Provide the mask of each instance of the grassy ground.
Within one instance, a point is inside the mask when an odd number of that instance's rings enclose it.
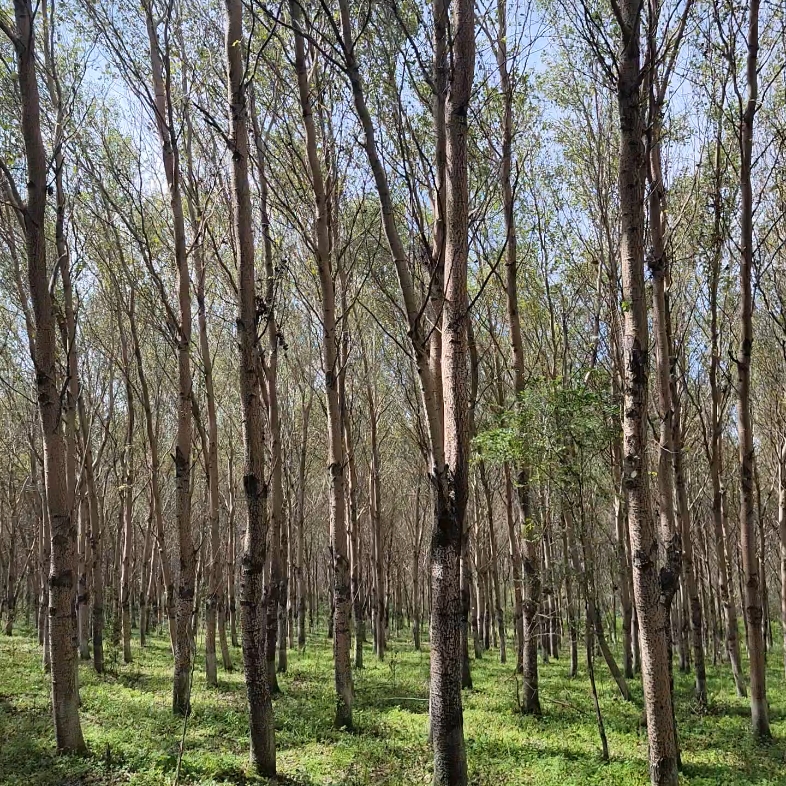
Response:
[[[0,783],[21,786],[131,783],[136,785],[173,784],[183,723],[170,713],[171,668],[166,640],[155,636],[146,651],[134,646],[135,662],[125,667],[109,651],[111,674],[98,678],[88,663],[80,666],[83,729],[91,754],[84,758],[54,756],[47,679],[40,667],[36,641],[22,634],[0,639]],[[290,653],[289,671],[280,677],[283,693],[275,702],[279,770],[284,783],[302,785],[426,784],[430,780],[430,757],[426,737],[428,656],[413,652],[407,641],[393,641],[389,659],[380,664],[366,648],[366,668],[354,673],[356,694],[354,734],[332,730],[333,689],[330,642],[313,635],[304,654]],[[516,684],[510,666],[501,666],[490,652],[482,661],[472,661],[475,690],[465,692],[465,729],[471,784],[493,786],[523,784],[546,786],[645,784],[646,778],[646,730],[640,729],[641,689],[635,684],[633,704],[620,700],[603,664],[598,664],[599,689],[612,762],[602,764],[588,681],[583,672],[577,680],[567,680],[565,659],[541,666],[541,696],[545,717],[537,720],[516,713]],[[756,746],[749,740],[747,702],[735,698],[728,670],[709,669],[710,711],[699,714],[691,701],[691,676],[676,675],[684,783],[693,786],[713,784],[786,784],[786,691],[779,652],[771,654],[768,678],[774,743]],[[206,689],[200,657],[195,672],[192,715],[187,728],[180,782],[193,784],[256,783],[247,768],[247,723],[242,673],[221,674],[218,689]],[[233,651],[238,666],[241,651]]]

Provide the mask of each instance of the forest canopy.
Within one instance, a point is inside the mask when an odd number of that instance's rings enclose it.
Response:
[[[287,0],[113,0],[0,0],[0,615],[0,783],[236,783],[279,778],[286,783],[642,783],[783,783],[786,645],[786,12],[779,0]]]

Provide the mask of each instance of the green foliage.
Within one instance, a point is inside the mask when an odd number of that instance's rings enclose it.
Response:
[[[581,381],[542,377],[530,381],[513,408],[498,415],[496,424],[478,434],[473,441],[476,456],[490,463],[525,463],[529,468],[533,479],[549,478],[566,488],[585,476],[592,459],[606,449],[618,426],[618,411],[607,395],[592,388],[589,384]]]
[[[90,754],[83,758],[55,756],[48,694],[49,684],[40,667],[40,649],[31,637],[0,638],[0,784],[7,786],[67,786],[126,783],[145,786],[173,784],[183,720],[171,716],[171,659],[165,637],[153,636],[147,650],[134,649],[135,663],[113,666],[114,673],[98,678],[89,664],[80,663],[81,715]],[[338,732],[332,728],[333,694],[331,644],[323,635],[312,635],[305,654],[290,652],[289,671],[279,677],[283,693],[275,702],[279,772],[289,786],[399,786],[430,783],[430,753],[427,737],[428,652],[415,653],[408,640],[392,638],[390,658],[380,664],[366,648],[366,668],[355,673],[357,733]],[[640,785],[647,781],[647,731],[640,727],[642,700],[640,682],[632,681],[633,703],[622,702],[606,669],[598,669],[598,689],[611,749],[610,764],[601,762],[589,683],[583,670],[574,681],[567,678],[567,660],[554,660],[540,667],[543,719],[523,718],[516,709],[516,681],[511,665],[501,665],[492,652],[472,664],[475,689],[464,693],[464,719],[471,783],[481,786],[537,784],[541,786],[582,786],[586,784]],[[782,712],[786,695],[780,652],[772,652],[768,662],[768,689],[776,742],[758,747],[750,740],[748,702],[736,698],[727,665],[708,666],[709,713],[698,712],[692,700],[692,676],[674,672],[685,786],[784,784],[786,720]],[[201,654],[196,664],[192,714],[187,728],[180,783],[201,785],[261,783],[248,770],[246,700],[241,670],[221,675],[219,689],[207,689],[204,680],[204,663]]]

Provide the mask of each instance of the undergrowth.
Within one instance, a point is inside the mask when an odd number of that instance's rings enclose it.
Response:
[[[10,786],[67,786],[127,783],[142,786],[174,783],[183,721],[171,715],[171,662],[167,638],[152,635],[144,651],[134,640],[134,662],[124,666],[110,648],[107,675],[97,677],[88,661],[80,664],[81,718],[89,753],[86,757],[55,756],[49,701],[49,681],[41,668],[39,646],[28,631],[0,638],[0,783]],[[353,672],[355,687],[354,732],[333,730],[334,693],[330,643],[323,635],[310,635],[305,653],[289,652],[289,669],[278,677],[283,692],[275,699],[276,737],[280,782],[294,786],[429,784],[430,754],[427,738],[428,652],[415,652],[407,639],[393,639],[385,662],[378,662],[367,645],[364,668]],[[585,668],[575,680],[568,679],[566,657],[540,666],[542,718],[523,717],[517,710],[517,685],[511,664],[500,665],[493,650],[472,664],[473,689],[464,692],[464,719],[470,782],[477,786],[509,784],[630,786],[647,783],[647,737],[642,724],[642,696],[639,681],[632,683],[633,703],[622,701],[602,662],[597,663],[598,690],[610,747],[610,763],[602,763],[592,700]],[[786,784],[786,689],[779,651],[769,657],[768,685],[774,740],[764,746],[750,740],[747,702],[735,697],[729,666],[708,667],[709,709],[700,711],[692,699],[692,676],[674,672],[684,783],[696,786],[715,784]],[[203,655],[197,656],[192,701],[180,773],[182,784],[261,783],[248,769],[247,717],[240,650],[234,649],[235,672],[220,672],[218,689],[205,686]]]

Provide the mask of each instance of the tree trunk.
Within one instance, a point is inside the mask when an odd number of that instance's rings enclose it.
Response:
[[[172,704],[175,715],[189,712],[193,645],[190,629],[195,594],[196,562],[191,530],[191,494],[192,384],[190,354],[191,330],[191,305],[190,282],[181,189],[181,176],[177,138],[173,125],[170,86],[168,39],[167,49],[163,54],[167,65],[166,75],[152,6],[148,0],[145,5],[146,20],[149,42],[156,125],[162,146],[162,157],[171,204],[177,272],[178,316],[167,309],[173,322],[177,318],[177,324],[171,326],[177,338],[178,382],[177,430],[174,458],[175,466],[175,502],[180,564],[175,615],[176,626]]]
[[[373,557],[375,576],[375,582],[377,589],[375,600],[374,618],[375,632],[375,652],[379,660],[383,660],[386,648],[385,635],[385,621],[386,615],[384,585],[384,546],[382,542],[382,529],[380,509],[380,488],[379,449],[377,435],[377,416],[373,393],[369,384],[367,393],[369,405],[371,449],[371,463],[369,477],[369,512],[373,541]]]
[[[121,466],[124,471],[122,480],[123,488],[121,495],[121,512],[122,532],[120,536],[120,605],[122,642],[124,663],[132,662],[131,643],[131,555],[133,539],[133,485],[134,481],[133,462],[133,441],[135,425],[133,388],[131,382],[131,369],[125,332],[122,322],[120,300],[122,296],[118,288],[117,326],[121,341],[121,350],[122,372],[124,377],[127,418],[125,442],[121,459]],[[133,293],[129,296],[133,299]]]
[[[24,226],[30,292],[35,322],[34,362],[39,412],[44,444],[44,474],[50,526],[49,611],[49,638],[51,651],[52,701],[57,750],[64,752],[85,752],[85,745],[79,720],[74,620],[76,553],[73,489],[69,492],[66,474],[66,444],[62,433],[60,391],[57,374],[55,321],[47,267],[45,226],[47,191],[47,159],[41,134],[40,105],[35,63],[34,12],[30,0],[18,0],[14,4],[16,29],[13,43],[16,50],[22,127],[27,167],[27,203],[20,208]]]
[[[344,451],[338,384],[339,365],[334,282],[332,277],[328,220],[328,207],[312,109],[308,72],[306,67],[300,5],[291,1],[290,6],[295,43],[295,63],[306,141],[308,160],[316,206],[316,252],[322,300],[323,360],[328,420],[328,468],[330,479],[330,540],[333,564],[333,589],[334,595],[333,640],[336,699],[335,728],[352,729],[352,714],[353,692],[350,656],[350,575],[347,548],[345,504]]]
[[[171,648],[174,655],[176,637],[174,591],[174,582],[171,572],[171,565],[166,545],[160,485],[160,464],[158,448],[158,438],[142,356],[134,309],[129,309],[129,322],[141,398],[144,413],[150,469],[151,504],[159,561],[161,568],[165,590],[165,602]]]
[[[311,408],[314,394],[310,392],[308,402],[302,401],[302,425],[301,434],[302,440],[299,459],[297,501],[297,557],[298,633],[297,641],[299,650],[304,651],[306,644],[306,577],[304,560],[305,556],[305,499],[306,465],[308,446],[308,432]]]
[[[267,489],[264,470],[264,417],[258,359],[256,350],[258,338],[252,212],[249,182],[249,145],[246,113],[245,70],[242,22],[243,7],[241,0],[226,0],[226,50],[228,70],[228,94],[232,166],[232,217],[238,260],[238,313],[237,327],[240,350],[240,383],[245,457],[243,482],[247,509],[247,522],[241,573],[241,601],[242,643],[249,711],[251,764],[257,774],[264,777],[276,777],[275,735],[272,703],[269,689],[263,638],[264,611],[263,604],[263,577],[266,558],[267,523],[266,518]]]
[[[267,340],[267,352],[264,365],[268,419],[270,434],[271,468],[270,474],[271,492],[269,525],[271,548],[269,558],[270,581],[267,590],[267,604],[265,644],[270,692],[276,694],[280,691],[277,680],[276,657],[278,653],[280,671],[286,671],[286,618],[287,574],[283,567],[286,560],[287,544],[287,530],[283,518],[284,497],[283,492],[283,465],[278,397],[278,350],[281,336],[276,318],[275,303],[275,288],[276,284],[268,207],[267,155],[259,124],[255,103],[251,95],[251,116],[255,142],[265,269],[265,319],[264,328]]]
[[[620,44],[617,90],[621,138],[620,143],[619,180],[623,297],[625,302],[623,355],[624,359],[623,475],[627,498],[633,569],[634,594],[641,637],[642,674],[649,741],[650,780],[653,786],[677,786],[677,752],[669,674],[666,609],[661,602],[661,589],[658,572],[658,544],[650,510],[647,453],[647,408],[649,367],[647,310],[644,279],[644,151],[642,141],[640,42],[641,4],[635,0],[620,0]]]
[[[467,283],[468,255],[468,177],[467,156],[468,112],[475,66],[475,16],[473,0],[458,0],[453,9],[452,30],[452,76],[445,104],[447,177],[445,203],[445,272],[441,359],[443,388],[444,469],[436,472],[435,528],[431,543],[433,602],[431,628],[432,650],[431,658],[430,717],[434,760],[433,783],[437,786],[463,786],[467,780],[460,682],[461,637],[455,614],[460,594],[460,565],[467,509],[469,456],[468,404]]]
[[[445,278],[446,305],[443,315],[443,337],[448,326],[455,346],[447,338],[443,341],[441,361],[447,379],[442,391],[446,403],[440,412],[438,379],[429,361],[429,343],[425,335],[408,260],[398,229],[386,174],[376,146],[374,126],[368,109],[354,49],[350,12],[348,0],[339,0],[344,67],[352,88],[354,104],[363,129],[363,143],[374,178],[381,207],[382,221],[398,276],[407,319],[408,333],[416,363],[430,451],[430,478],[433,490],[434,512],[431,546],[431,646],[430,728],[434,757],[434,783],[462,786],[467,780],[461,699],[461,625],[455,611],[460,601],[460,555],[466,503],[466,456],[468,444],[461,428],[466,415],[461,405],[466,398],[466,265],[467,231],[466,122],[474,65],[474,9],[470,0],[462,0],[456,7],[453,70],[453,84],[446,104],[448,155],[454,170],[446,192],[446,264],[457,264],[452,276]],[[452,439],[443,438],[443,424],[451,419]],[[446,465],[451,476],[451,492],[447,488]],[[443,15],[434,13],[441,23]]]
[[[512,181],[513,94],[507,63],[507,34],[506,9],[503,2],[497,5],[499,30],[497,45],[497,55],[504,101],[501,180],[506,232],[505,258],[506,278],[505,284],[515,392],[517,399],[524,390],[524,359],[518,303],[517,258],[517,238]],[[516,470],[516,488],[522,527],[524,531],[522,555],[522,636],[520,645],[524,688],[523,712],[530,714],[540,714],[538,691],[537,639],[536,632],[538,607],[540,602],[540,581],[536,538],[531,517],[528,482],[529,478],[525,467],[519,466]]]
[[[506,662],[506,637],[504,621],[504,615],[500,590],[499,570],[496,537],[494,530],[493,499],[492,490],[487,478],[485,465],[480,463],[480,474],[486,503],[489,544],[489,556],[494,603],[494,613],[499,639],[499,656],[501,664]]]
[[[781,586],[780,597],[783,656],[783,666],[786,673],[786,439],[785,437],[778,450],[778,524],[780,559],[780,572]]]
[[[236,588],[236,562],[237,558],[236,549],[235,497],[235,490],[233,468],[233,453],[230,452],[228,464],[229,487],[228,496],[228,530],[227,541],[226,564],[227,595],[228,601],[227,605],[230,629],[231,647],[238,647],[236,608],[235,598]]]
[[[684,449],[681,415],[681,399],[677,394],[675,377],[672,375],[674,413],[673,418],[674,437],[673,442],[674,453],[673,458],[676,492],[678,521],[679,520],[683,550],[682,571],[689,609],[691,633],[691,641],[695,672],[695,697],[702,707],[707,703],[706,673],[703,634],[703,619],[701,602],[697,585],[695,560],[690,506],[688,502],[683,463]]]
[[[756,541],[757,531],[754,480],[754,448],[750,398],[750,385],[753,332],[752,268],[753,264],[753,196],[751,180],[754,118],[758,101],[759,0],[751,0],[749,6],[746,68],[748,89],[747,101],[740,125],[741,160],[740,165],[741,234],[740,283],[740,346],[737,360],[738,432],[741,489],[740,500],[740,535],[744,581],[744,599],[747,626],[750,669],[751,716],[753,736],[757,738],[770,738],[770,731],[766,691],[766,669],[762,622],[761,580]]]
[[[344,375],[342,370],[341,388],[343,429],[349,476],[349,485],[347,491],[347,499],[349,516],[352,610],[354,629],[354,668],[363,668],[363,643],[365,636],[365,631],[361,590],[361,563],[358,506],[358,481],[355,457],[355,448],[351,423],[345,400]],[[346,369],[348,354],[348,332],[345,326],[342,338],[342,369]],[[342,301],[346,287],[345,281],[342,290]],[[347,314],[345,301],[342,313]]]
[[[523,673],[523,652],[524,636],[523,603],[521,565],[518,537],[515,526],[515,518],[513,508],[513,493],[510,466],[505,464],[504,471],[505,477],[506,519],[513,586],[514,606],[514,626],[517,648],[516,673]],[[571,676],[575,676],[575,659],[571,659],[572,671]],[[575,636],[572,636],[572,657],[575,650]]]
[[[185,124],[185,148],[189,190],[188,208],[189,220],[194,241],[193,253],[195,261],[199,351],[205,385],[205,394],[207,413],[207,433],[205,462],[207,474],[208,517],[210,556],[205,607],[205,668],[207,685],[214,686],[218,685],[217,674],[216,639],[218,617],[223,614],[225,600],[222,563],[220,551],[220,535],[218,455],[218,432],[212,357],[209,344],[205,298],[206,263],[203,245],[200,240],[200,227],[203,219],[199,184],[194,173],[192,144],[194,135],[188,102],[184,103]],[[229,660],[225,632],[221,643],[224,668]],[[188,94],[189,88],[187,68],[182,68],[183,93]]]

